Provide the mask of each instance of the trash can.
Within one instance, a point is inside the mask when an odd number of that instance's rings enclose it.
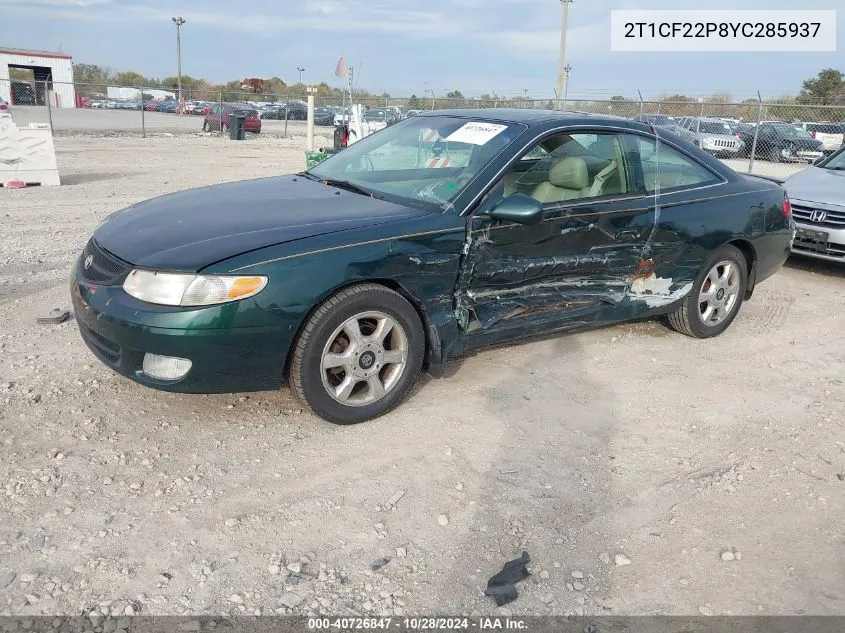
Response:
[[[242,114],[230,114],[230,140],[245,140],[245,122],[246,116]]]

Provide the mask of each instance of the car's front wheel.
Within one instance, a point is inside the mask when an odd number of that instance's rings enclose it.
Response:
[[[341,290],[318,307],[310,317],[296,341],[290,365],[289,378],[292,389],[301,402],[317,415],[337,424],[354,424],[380,416],[398,405],[410,392],[421,370],[425,348],[423,327],[415,308],[399,293],[378,284],[362,284]]]
[[[675,311],[668,315],[669,323],[676,331],[695,338],[707,338],[719,335],[728,328],[736,316],[744,299],[748,277],[747,262],[742,252],[734,246],[725,245],[711,255],[695,282],[690,292]]]

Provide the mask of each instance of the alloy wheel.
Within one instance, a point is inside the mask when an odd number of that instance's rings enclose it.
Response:
[[[699,310],[699,317],[704,325],[715,326],[723,322],[733,311],[738,304],[738,297],[741,286],[739,268],[733,261],[723,260],[713,266],[707,275],[701,287],[698,300]]]
[[[381,311],[370,311],[357,314],[343,322],[328,339],[321,356],[321,373],[323,385],[329,395],[336,401],[346,406],[367,406],[384,398],[398,383],[405,369],[408,357],[409,341],[404,330],[395,319]]]

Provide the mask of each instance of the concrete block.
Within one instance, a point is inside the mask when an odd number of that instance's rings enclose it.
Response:
[[[48,124],[33,124],[20,128],[16,126],[11,118],[3,117],[0,121],[0,187],[11,181],[22,181],[29,185],[33,184],[48,185],[60,185],[52,133]]]

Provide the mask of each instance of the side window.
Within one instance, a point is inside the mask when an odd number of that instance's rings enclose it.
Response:
[[[503,177],[500,183],[502,195],[506,196],[518,192],[532,197],[545,204],[623,194],[628,191],[627,180],[620,139],[618,134],[584,133],[565,133],[546,138],[530,150],[523,158],[532,157],[537,161],[528,167],[519,164],[510,172]]]
[[[636,135],[627,135],[625,140],[628,148],[630,160],[639,160],[645,189],[649,193],[654,193],[659,188],[661,192],[674,189],[708,185],[720,183],[720,179],[708,169],[665,143],[657,144],[654,139]]]

